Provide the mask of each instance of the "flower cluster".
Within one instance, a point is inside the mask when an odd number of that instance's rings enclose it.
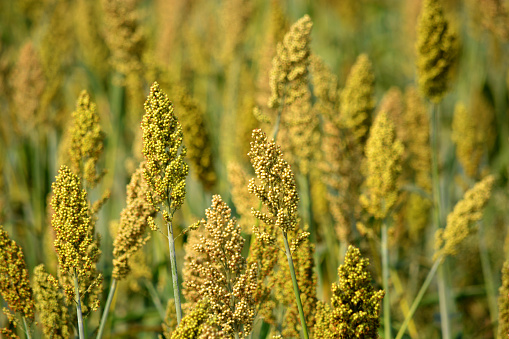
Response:
[[[310,34],[312,27],[312,22],[309,16],[307,14],[291,26],[290,30],[285,36],[283,42],[278,44],[277,53],[273,60],[270,75],[271,96],[269,99],[268,107],[277,108],[292,104],[297,99],[301,97],[307,90],[307,80],[310,50],[309,46],[310,40]]]
[[[357,59],[348,76],[345,86],[340,95],[340,124],[351,131],[356,141],[365,141],[367,137],[371,123],[371,115],[374,108],[374,74],[372,68],[371,62],[366,54],[361,54]]]
[[[417,55],[417,68],[419,88],[424,95],[436,103],[440,101],[447,91],[450,70],[456,58],[458,50],[456,34],[452,33],[446,20],[439,0],[424,0],[423,6],[418,28]]]
[[[257,177],[259,185],[254,178],[250,180],[248,188],[250,193],[254,194],[267,208],[267,212],[263,212],[252,209],[253,215],[266,224],[273,225],[280,228],[285,232],[292,230],[297,226],[297,211],[299,198],[296,187],[295,178],[293,173],[288,163],[283,159],[280,147],[276,145],[274,141],[268,141],[266,135],[259,129],[255,129],[252,134],[251,150],[248,154]]]
[[[413,170],[416,184],[427,192],[431,192],[431,151],[429,141],[430,137],[429,122],[428,114],[423,101],[415,87],[410,87],[405,90],[405,110],[404,117],[407,133],[407,137],[403,138],[407,160],[411,169]]]
[[[252,206],[257,206],[258,202],[255,196],[254,196],[247,191],[248,181],[249,183],[248,175],[239,163],[235,162],[230,162],[227,168],[229,181],[231,184],[231,189],[232,199],[235,205],[237,214],[241,217],[239,222],[242,226],[245,232],[251,233],[253,224],[255,226],[256,218],[251,213]]]
[[[458,247],[465,238],[472,232],[471,225],[482,218],[485,206],[489,200],[491,195],[491,191],[495,178],[490,175],[485,178],[465,193],[463,199],[456,204],[453,210],[447,217],[447,223],[445,229],[438,229],[435,235],[435,259],[445,256],[452,255],[457,255]]]
[[[72,169],[79,177],[84,179],[91,188],[95,187],[105,173],[96,174],[96,165],[103,151],[104,134],[99,123],[99,117],[95,103],[91,102],[89,94],[83,90],[78,98],[76,110],[72,114],[74,123],[70,131],[71,137],[69,151],[70,160]]]
[[[40,101],[46,85],[44,74],[38,54],[36,52],[32,43],[28,42],[22,47],[12,78],[12,86],[14,87],[13,96],[13,100],[16,107],[16,113],[19,117],[19,122],[23,126],[22,130],[29,132],[40,122],[42,117],[37,114],[40,112]]]
[[[210,190],[215,184],[217,179],[214,167],[214,160],[211,147],[210,136],[207,129],[205,118],[205,114],[198,104],[183,87],[176,87],[173,91],[175,95],[176,106],[180,108],[180,115],[185,142],[188,151],[187,155],[193,165],[193,169],[196,175],[203,185],[206,190]]]
[[[332,290],[331,307],[325,304],[320,303],[317,312],[317,324],[315,328],[315,334],[316,338],[339,339],[359,338],[363,339],[378,338],[378,329],[380,326],[380,303],[385,294],[383,290],[375,291],[371,284],[371,276],[367,268],[369,264],[369,260],[362,257],[360,251],[353,246],[349,246],[345,258],[345,263],[339,267],[338,271],[339,279],[339,284],[333,283]]]
[[[490,127],[492,116],[487,112],[482,112],[481,107],[474,107],[474,111],[470,111],[461,103],[456,105],[453,118],[451,139],[456,144],[456,155],[466,174],[471,178],[477,178],[482,157],[486,148],[490,147],[491,142],[489,142],[490,137]]]
[[[74,300],[74,288],[72,281],[75,274],[80,284],[80,296],[86,291],[95,291],[91,293],[89,305],[95,309],[98,305],[97,294],[102,284],[102,278],[95,267],[100,255],[99,245],[95,235],[95,224],[90,212],[86,192],[82,187],[79,177],[71,172],[67,166],[61,166],[55,181],[52,185],[53,193],[51,204],[54,211],[51,222],[55,233],[54,245],[58,256],[59,269],[62,274],[63,286],[69,301]]]
[[[230,336],[234,333],[242,337],[250,333],[255,314],[254,294],[257,286],[257,268],[256,263],[247,267],[245,259],[240,255],[245,241],[240,234],[240,227],[232,217],[230,209],[218,194],[212,197],[212,206],[206,210],[207,221],[202,221],[206,231],[200,236],[200,242],[193,246],[193,253],[186,257],[186,275],[189,279],[183,284],[188,292],[192,291],[195,298],[207,298],[210,304],[210,312],[219,327],[221,335]]]
[[[15,313],[19,312],[21,316],[30,320],[34,320],[34,311],[35,307],[33,299],[33,292],[31,288],[23,252],[21,248],[15,241],[10,239],[6,231],[0,225],[0,292],[7,304],[11,312]]]
[[[129,75],[140,71],[142,67],[142,54],[144,50],[145,38],[138,24],[139,16],[136,10],[138,0],[118,1],[120,0],[103,0],[103,5],[107,30],[106,41],[111,52],[111,63],[120,74]]]
[[[403,151],[403,147],[401,143],[396,137],[393,125],[385,111],[381,111],[378,115],[371,130],[370,135],[366,145],[366,171],[367,177],[366,182],[367,192],[360,197],[360,202],[367,211],[377,219],[383,219],[387,216],[394,205],[398,197],[398,177],[401,171],[401,156]]]
[[[160,88],[156,81],[151,87],[149,95],[145,103],[145,113],[142,120],[143,140],[143,153],[146,158],[146,164],[143,173],[153,195],[147,195],[147,200],[157,208],[160,203],[167,203],[170,210],[174,212],[183,204],[185,196],[185,179],[189,170],[188,165],[183,161],[187,151],[183,144],[183,134],[182,127],[173,111],[173,106],[164,92]]]
[[[171,337],[173,339],[190,339],[207,338],[204,334],[204,326],[207,322],[209,318],[209,310],[210,306],[208,302],[204,299],[197,303],[193,309],[184,317],[179,325],[173,333]]]
[[[39,313],[45,337],[49,338],[60,339],[68,338],[72,336],[72,329],[70,316],[64,302],[64,297],[58,288],[58,283],[54,277],[47,272],[43,264],[35,267],[34,274],[35,279],[34,284],[34,292],[37,303],[36,307]]]
[[[148,186],[143,175],[144,162],[143,162],[132,176],[129,185],[127,185],[127,193],[126,206],[121,213],[119,229],[113,244],[114,247],[113,252],[114,257],[113,262],[113,277],[118,280],[125,278],[130,271],[129,258],[141,248],[145,244],[149,237],[145,237],[149,217],[155,217],[156,211],[154,207],[147,202],[147,195],[150,194]]]

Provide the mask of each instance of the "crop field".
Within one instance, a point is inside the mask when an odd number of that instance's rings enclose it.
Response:
[[[41,0],[0,1],[0,309],[0,338],[132,338],[191,339],[195,338],[454,339],[509,338],[509,0]]]

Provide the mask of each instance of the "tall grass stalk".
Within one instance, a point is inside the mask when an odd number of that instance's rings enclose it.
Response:
[[[25,317],[22,317],[24,327],[25,331],[25,332],[27,339],[31,339],[30,330]]]
[[[76,269],[74,269],[74,278],[76,302],[77,311],[78,329],[79,338],[81,339],[85,339],[84,328],[82,311],[81,306],[81,302],[79,290],[79,284]]]
[[[309,339],[308,331],[306,323],[303,309],[300,297],[300,293],[296,277],[295,272],[293,261],[289,245],[286,232],[283,230],[283,236],[285,247],[286,255],[287,257],[293,284],[295,296],[298,308],[301,323],[302,327],[302,331],[305,339]]]
[[[96,338],[98,339],[102,338],[105,326],[106,323],[108,318],[109,312],[113,298],[114,297],[117,285],[117,280],[114,278],[112,278],[110,289],[105,307],[103,313],[100,324],[97,336]]]
[[[395,338],[396,339],[402,339],[402,338],[420,303],[422,299],[437,271],[437,270],[441,263],[443,257],[441,256],[435,261],[425,280],[412,304],[408,313]]]
[[[493,329],[494,333],[497,333],[498,305],[498,300],[495,281],[493,280],[494,274],[490,261],[489,254],[484,233],[484,225],[481,220],[478,225],[479,248],[481,263],[481,267],[485,284],[486,293],[487,297],[488,305],[490,315],[490,319],[493,325]]]
[[[178,276],[176,258],[174,237],[173,234],[172,223],[167,221],[168,235],[168,240],[170,255],[171,268],[173,285],[174,297],[175,304],[176,310],[177,323],[180,324],[182,318],[182,314],[180,296],[180,289],[178,283]],[[168,204],[170,207],[170,203],[168,200]]]
[[[158,312],[162,320],[166,319],[165,318],[165,310],[161,302],[161,300],[153,284],[149,279],[145,279],[144,282],[147,289]]]
[[[409,294],[406,289],[402,284],[401,280],[399,277],[398,272],[394,269],[390,269],[390,274],[394,288],[394,290],[397,294],[397,298],[400,299],[400,309],[404,317],[408,316],[410,308],[408,300]],[[408,327],[409,334],[412,339],[415,339],[419,337],[417,329],[413,320],[410,319]]]
[[[433,210],[433,214],[435,230],[442,228],[442,207],[439,172],[438,155],[439,150],[438,141],[439,126],[438,121],[439,117],[438,104],[432,102],[431,107],[431,140],[432,174],[433,200],[434,207]],[[447,302],[448,294],[443,265],[439,266],[438,278],[439,302],[442,336],[443,339],[451,339],[450,321]]]

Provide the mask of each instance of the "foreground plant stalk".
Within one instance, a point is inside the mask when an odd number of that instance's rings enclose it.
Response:
[[[432,117],[431,121],[432,127],[431,140],[432,172],[433,201],[434,205],[433,214],[435,230],[442,228],[442,207],[439,172],[438,157],[438,134],[439,130],[438,121],[438,104],[432,103],[431,107],[432,113]],[[450,339],[450,325],[447,301],[447,287],[443,270],[443,266],[439,266],[438,278],[439,302],[442,336],[445,339]]]
[[[75,290],[76,302],[77,312],[78,328],[79,338],[81,339],[85,339],[84,328],[83,319],[79,289],[79,284],[76,269],[74,269],[74,280]]]
[[[298,285],[295,272],[293,261],[288,241],[287,237],[287,233],[283,230],[283,237],[285,246],[285,250],[288,261],[289,266],[293,285],[294,289],[295,297],[297,303],[299,314],[300,319],[302,327],[302,331],[305,339],[309,339],[308,331],[306,323],[303,309]]]
[[[112,281],[106,304],[104,308],[104,310],[99,328],[98,333],[96,338],[98,339],[102,338],[102,337],[109,313],[112,301],[116,291],[117,281],[114,277]]]
[[[405,333],[406,330],[422,299],[437,271],[437,270],[441,263],[443,257],[439,257],[434,263],[426,278],[409,310],[409,311],[395,338],[396,339],[401,339]]]
[[[172,222],[175,211],[179,209],[184,202],[186,191],[186,178],[190,168],[184,161],[187,151],[186,147],[182,145],[183,139],[183,130],[173,110],[173,105],[165,93],[160,88],[156,81],[151,87],[149,95],[145,103],[145,114],[142,121],[143,139],[143,153],[146,159],[146,163],[143,169],[143,175],[151,190],[146,196],[148,203],[161,213],[167,226],[170,255],[170,259],[176,310],[177,322],[180,323],[182,316],[180,300],[180,292],[176,262],[175,247],[173,236]],[[151,229],[158,230],[153,217],[149,215],[148,222]]]
[[[178,282],[178,276],[176,258],[175,248],[175,244],[173,234],[172,223],[167,221],[168,235],[168,240],[170,255],[171,268],[172,278],[174,290],[174,297],[176,308],[176,312],[177,322],[180,324],[182,318],[182,314],[180,296],[180,290]]]

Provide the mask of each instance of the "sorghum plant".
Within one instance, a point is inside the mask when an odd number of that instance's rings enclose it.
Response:
[[[232,217],[230,209],[218,194],[212,197],[212,206],[206,210],[207,221],[203,220],[205,231],[199,234],[199,243],[192,245],[192,252],[186,256],[186,274],[185,291],[189,301],[195,303],[203,299],[208,299],[210,306],[209,313],[219,328],[219,334],[223,337],[244,338],[251,332],[255,313],[254,297],[257,285],[257,264],[246,265],[246,260],[240,255],[245,241],[240,234],[240,227]]]
[[[67,166],[61,166],[58,176],[52,186],[53,192],[51,204],[54,211],[51,222],[55,233],[54,245],[58,256],[59,270],[62,285],[66,294],[68,303],[76,302],[80,338],[84,338],[84,332],[82,314],[82,307],[86,310],[89,306],[95,311],[99,305],[98,295],[102,287],[102,277],[96,269],[96,264],[101,253],[95,232],[95,222],[90,212],[86,191],[82,188],[80,179]],[[82,305],[81,301],[85,294],[88,294],[88,303]]]
[[[315,338],[338,339],[360,338],[367,339],[378,338],[378,329],[380,326],[380,302],[384,298],[385,292],[382,290],[376,291],[371,284],[371,276],[368,270],[369,260],[362,257],[359,249],[349,245],[345,258],[345,263],[338,268],[339,283],[333,283],[332,290],[331,306],[320,301],[317,312],[317,323],[315,326]]]
[[[157,211],[162,213],[163,218],[167,226],[171,265],[177,318],[179,323],[182,317],[175,251],[172,222],[174,214],[182,205],[184,201],[186,184],[185,179],[189,170],[188,166],[184,161],[187,151],[182,145],[183,137],[182,127],[174,113],[172,104],[165,93],[160,90],[159,85],[156,81],[151,87],[149,95],[145,103],[145,113],[142,120],[143,140],[143,153],[146,158],[146,162],[143,174],[150,188],[150,194],[146,195],[147,200]],[[152,229],[156,229],[153,218],[149,216],[148,221]]]
[[[35,304],[33,298],[33,293],[28,276],[23,252],[21,248],[15,241],[10,239],[6,231],[0,225],[0,293],[8,305],[8,309],[4,309],[4,313],[9,317],[9,322],[16,326],[15,314],[19,314],[21,316],[27,335],[30,338],[31,329],[29,329],[27,322],[32,323],[34,319]],[[0,332],[5,335],[15,335],[7,329],[1,329]]]

